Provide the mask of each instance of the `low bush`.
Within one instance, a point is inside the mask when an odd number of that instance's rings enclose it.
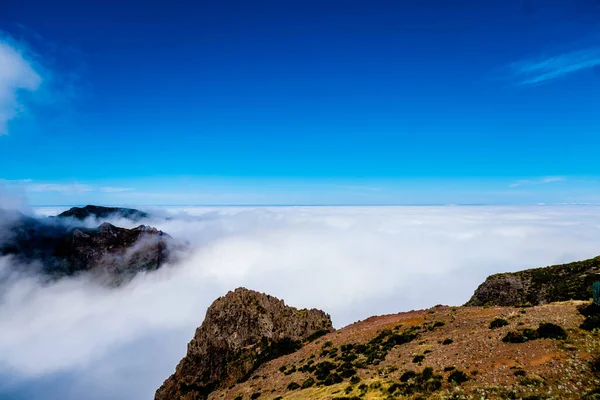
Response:
[[[506,319],[500,318],[495,318],[489,325],[489,329],[494,329],[501,328],[501,327],[509,325],[509,323]]]
[[[308,388],[314,385],[315,384],[315,380],[311,377],[309,377],[301,384],[302,389]]]
[[[460,385],[461,384],[469,380],[468,376],[463,372],[458,370],[455,370],[450,374],[448,378],[448,382]]]
[[[449,338],[445,339],[442,343],[442,345],[448,345],[453,343],[453,339]]]
[[[325,329],[323,329],[315,332],[308,336],[305,340],[307,342],[311,342],[329,333],[329,331]]]
[[[417,355],[413,358],[412,362],[414,363],[418,363],[422,362],[425,358],[425,356],[423,355]]]
[[[539,328],[538,326],[537,333],[539,338],[545,338],[559,340],[563,340],[567,338],[567,334],[565,330],[561,327],[555,324],[551,323],[540,323]]]
[[[335,373],[330,373],[323,381],[323,382],[325,386],[329,386],[335,384],[343,382],[343,379],[339,374]]]
[[[297,389],[301,387],[298,383],[294,382],[288,383],[287,390],[292,391]]]

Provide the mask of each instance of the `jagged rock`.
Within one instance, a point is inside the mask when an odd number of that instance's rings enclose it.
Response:
[[[470,306],[483,306],[487,305],[508,306],[536,305],[569,300],[589,300],[592,296],[592,285],[594,281],[600,280],[600,256],[592,259],[560,265],[532,269],[511,273],[502,273],[489,276],[476,290],[473,296],[465,305]]]
[[[149,218],[149,214],[136,209],[115,207],[107,207],[91,205],[87,205],[84,207],[75,207],[63,212],[56,217],[61,218],[74,218],[79,220],[83,220],[90,217],[93,217],[97,219],[116,218],[125,218],[134,221],[140,221],[138,220]]]
[[[216,300],[209,308],[204,321],[189,344],[187,354],[179,363],[174,374],[166,380],[156,393],[155,400],[178,400],[205,399],[213,390],[224,387],[243,380],[261,364],[279,356],[297,350],[301,345],[302,340],[318,331],[333,330],[330,317],[322,311],[314,309],[308,310],[286,306],[283,300],[264,294],[243,288],[239,288]]]
[[[97,228],[74,228],[62,224],[56,220],[43,220],[12,213],[11,219],[5,218],[6,223],[2,230],[4,234],[0,241],[0,255],[11,255],[21,264],[41,263],[41,272],[52,278],[58,278],[86,271],[91,272],[118,283],[143,270],[155,270],[165,262],[169,256],[169,248],[170,236],[154,228],[142,225],[132,229],[120,228],[105,222]]]

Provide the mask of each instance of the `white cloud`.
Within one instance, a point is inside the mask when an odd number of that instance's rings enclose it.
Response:
[[[600,232],[600,207],[525,207],[353,207],[195,208],[171,211],[173,219],[150,221],[176,238],[189,240],[192,249],[179,264],[137,278],[127,286],[117,289],[100,288],[80,278],[43,286],[33,278],[18,278],[4,284],[0,291],[0,369],[0,398],[16,393],[29,398],[98,400],[116,398],[147,399],[174,369],[211,301],[234,287],[244,286],[277,296],[294,306],[320,308],[331,314],[336,328],[369,316],[432,306],[439,303],[463,304],[488,274],[587,258],[597,254],[597,239]],[[6,258],[0,267],[0,278],[15,266]]]
[[[519,180],[509,185],[509,187],[517,187],[530,185],[549,184],[547,183],[561,182],[566,180],[566,178],[561,176],[550,176],[548,177],[544,177],[536,179],[527,179]]]
[[[0,38],[0,135],[8,133],[8,122],[15,117],[23,110],[24,106],[20,99],[21,92],[26,91],[34,91],[38,89],[42,81],[41,76],[35,70],[25,54],[16,45],[5,39]]]

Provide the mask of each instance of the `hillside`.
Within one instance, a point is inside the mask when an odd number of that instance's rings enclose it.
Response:
[[[465,305],[471,306],[497,305],[506,306],[535,305],[568,300],[589,300],[592,296],[592,282],[600,280],[600,256],[591,259],[559,265],[531,269],[510,273],[502,273],[489,276],[476,290],[473,296]]]
[[[600,344],[596,335],[579,328],[583,318],[577,309],[578,302],[566,302],[523,309],[504,307],[482,308],[478,307],[466,308],[435,307],[431,309],[370,318],[331,333],[291,354],[272,361],[262,366],[246,381],[212,393],[208,399],[249,399],[254,398],[315,399],[352,398],[375,399],[400,398],[418,399],[481,398],[578,399],[600,385],[600,378],[591,366],[600,351]],[[509,332],[538,327],[540,323],[552,323],[564,328],[567,334],[567,339],[537,339],[521,343],[507,343],[502,340]],[[490,330],[490,323],[497,318],[504,318],[509,325]]]
[[[376,399],[451,399],[483,398],[530,399],[580,399],[600,386],[599,366],[600,343],[596,334],[580,328],[584,320],[581,310],[587,302],[569,301],[526,308],[504,307],[459,307],[437,306],[430,309],[369,318],[325,335],[311,342],[304,342],[298,350],[266,362],[247,375],[201,396],[193,392],[180,393],[167,397],[159,390],[156,399],[298,399],[333,399],[337,398]],[[191,354],[193,340],[188,349],[188,355],[182,362],[201,359]],[[176,374],[167,381],[171,387],[183,387],[176,379]]]

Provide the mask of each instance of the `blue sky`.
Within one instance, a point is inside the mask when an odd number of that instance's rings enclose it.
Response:
[[[469,1],[323,1],[107,2],[3,0],[0,15],[0,173],[3,191],[24,196],[33,204],[78,204],[92,202],[117,204],[395,204],[600,202],[597,156],[600,140],[600,4],[593,0],[563,1],[539,0],[495,2]]]

